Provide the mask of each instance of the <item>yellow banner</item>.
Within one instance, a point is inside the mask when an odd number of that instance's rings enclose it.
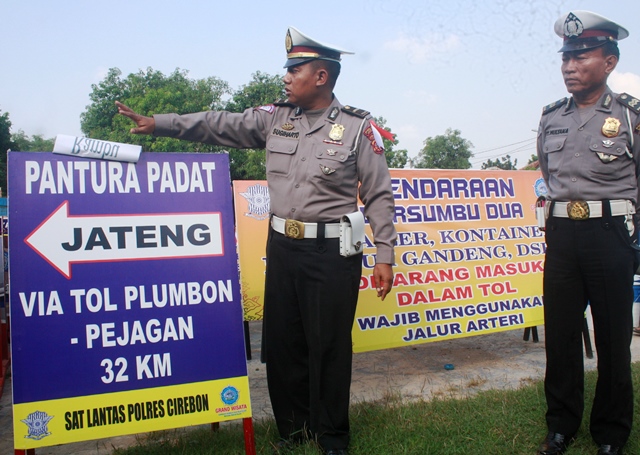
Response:
[[[138,433],[251,417],[248,376],[203,382],[64,399],[18,404],[13,406],[15,449],[29,449],[68,443]]]
[[[538,171],[391,170],[392,183],[395,200],[395,225],[398,232],[393,289],[383,303],[378,299],[371,281],[375,259],[372,231],[367,227],[359,301],[353,331],[354,353],[483,334],[543,324],[542,281],[545,248],[544,235],[536,226],[535,203],[538,196],[546,193],[546,187]],[[245,319],[261,319],[262,313],[265,244],[268,227],[264,201],[265,182],[234,182],[241,279],[243,287]],[[251,198],[261,203],[259,214],[252,213]]]

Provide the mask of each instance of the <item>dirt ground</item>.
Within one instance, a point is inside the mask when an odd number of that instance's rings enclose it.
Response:
[[[389,396],[405,399],[428,399],[435,396],[466,396],[480,390],[515,388],[543,378],[545,365],[544,332],[541,326],[538,331],[540,341],[535,344],[530,337],[528,342],[523,340],[523,330],[515,330],[454,340],[442,341],[407,347],[355,354],[353,367],[352,402],[379,400]],[[250,324],[250,332],[252,359],[247,363],[254,420],[272,416],[267,392],[265,366],[258,361],[261,338],[259,321]],[[90,455],[109,455],[115,447],[126,447],[136,441],[136,436],[119,437],[46,448],[36,450],[38,455],[58,455],[67,454]],[[13,440],[11,414],[11,381],[7,380],[0,403],[0,454],[13,454]],[[640,337],[634,337],[632,348],[633,361],[640,361]],[[595,354],[593,359],[585,359],[585,368],[591,370],[596,368]],[[445,370],[444,364],[454,364],[454,370]]]

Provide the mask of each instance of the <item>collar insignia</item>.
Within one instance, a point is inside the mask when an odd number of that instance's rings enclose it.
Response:
[[[331,111],[329,115],[328,114],[328,119],[332,121],[335,121],[340,111],[338,107],[334,107]]]

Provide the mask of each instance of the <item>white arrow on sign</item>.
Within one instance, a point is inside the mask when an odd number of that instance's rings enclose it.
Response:
[[[123,214],[119,215],[92,215],[70,216],[68,200],[64,202],[56,209],[30,234],[24,239],[26,243],[64,276],[71,279],[71,263],[111,262],[122,261],[219,256],[224,254],[221,221],[221,214],[216,212],[202,213]]]

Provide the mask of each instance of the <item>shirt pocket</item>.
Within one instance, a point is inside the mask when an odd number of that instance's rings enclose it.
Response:
[[[543,152],[547,159],[547,165],[549,173],[555,173],[560,169],[562,160],[562,153],[559,153],[564,150],[567,137],[563,136],[564,137],[554,137],[546,139],[543,146]]]
[[[274,174],[286,176],[289,175],[293,161],[293,157],[296,152],[298,144],[297,140],[274,137],[270,137],[266,145],[267,154],[266,157],[266,166],[267,174]]]
[[[315,147],[314,153],[317,163],[312,171],[312,175],[322,183],[333,185],[342,185],[350,171],[352,167],[355,169],[355,154],[352,154],[349,149],[344,147],[319,145]]]
[[[609,139],[602,139],[597,137],[590,140],[589,149],[598,158],[592,162],[596,163],[591,169],[591,173],[599,179],[604,180],[619,180],[623,174],[620,173],[629,163],[629,158],[627,155],[627,145],[625,140],[621,137]]]

